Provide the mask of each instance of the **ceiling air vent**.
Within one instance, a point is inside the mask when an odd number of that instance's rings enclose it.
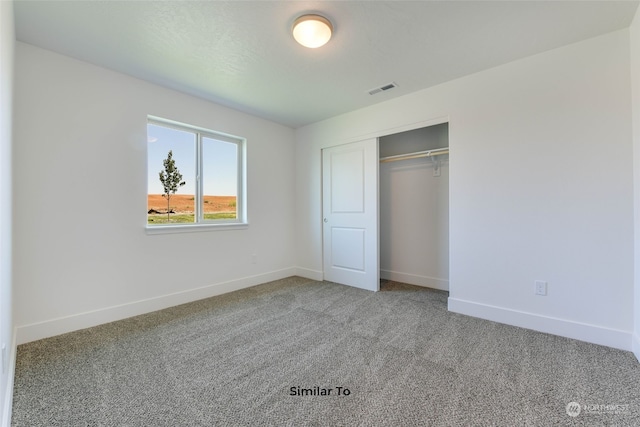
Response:
[[[395,82],[391,82],[382,86],[372,89],[367,92],[371,95],[372,95],[385,91],[389,90],[398,86]]]

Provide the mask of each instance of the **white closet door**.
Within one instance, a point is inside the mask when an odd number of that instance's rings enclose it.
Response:
[[[370,139],[323,150],[323,237],[324,279],[329,281],[375,291],[379,291],[379,249],[378,226],[378,139]]]

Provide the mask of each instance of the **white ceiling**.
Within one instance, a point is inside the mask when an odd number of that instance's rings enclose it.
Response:
[[[17,0],[15,6],[17,39],[225,105],[293,127],[297,127],[409,93],[521,58],[629,26],[638,5],[635,1],[286,1],[41,1]],[[297,44],[290,35],[291,23],[304,12],[318,12],[331,19],[336,29],[329,44],[319,49],[307,49]],[[374,95],[368,95],[369,90],[393,81],[399,87]]]

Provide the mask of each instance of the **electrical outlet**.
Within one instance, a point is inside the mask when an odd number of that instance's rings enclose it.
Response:
[[[547,294],[547,282],[543,281],[535,281],[535,295],[544,296],[548,295]]]
[[[8,369],[8,360],[6,342],[2,344],[1,352],[2,374],[6,373]]]

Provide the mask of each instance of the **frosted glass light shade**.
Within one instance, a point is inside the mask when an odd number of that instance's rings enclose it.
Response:
[[[333,28],[331,22],[327,19],[319,15],[303,15],[295,20],[292,31],[294,39],[300,44],[306,47],[313,48],[317,48],[326,44],[331,38]]]

